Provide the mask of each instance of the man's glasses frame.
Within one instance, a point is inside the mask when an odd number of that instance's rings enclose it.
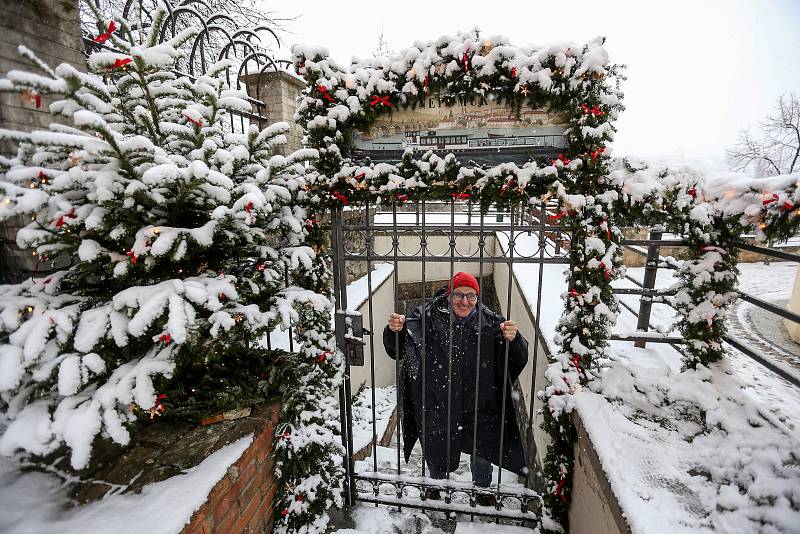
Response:
[[[478,298],[478,293],[463,293],[455,291],[451,293],[451,299],[456,302],[459,302],[465,299],[472,303],[477,302]]]

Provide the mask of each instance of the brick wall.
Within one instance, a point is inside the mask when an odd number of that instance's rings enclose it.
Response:
[[[218,482],[212,490],[207,501],[192,517],[189,524],[183,529],[182,534],[218,534],[259,533],[270,532],[274,521],[273,502],[277,489],[277,482],[274,472],[274,459],[271,454],[274,437],[275,427],[278,423],[280,408],[279,403],[275,402],[263,406],[257,407],[248,419],[264,422],[257,427],[253,443],[229,469],[225,477]]]

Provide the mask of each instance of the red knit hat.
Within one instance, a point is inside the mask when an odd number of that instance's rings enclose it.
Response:
[[[448,285],[448,296],[450,292],[450,286],[452,285],[453,288],[464,287],[469,287],[474,288],[479,295],[480,289],[477,279],[471,274],[464,272],[459,272],[454,275],[452,283]]]

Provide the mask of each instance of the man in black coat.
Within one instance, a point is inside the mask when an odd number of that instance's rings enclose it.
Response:
[[[527,363],[528,345],[514,322],[503,318],[478,302],[480,287],[474,276],[461,272],[455,275],[451,284],[440,289],[431,300],[415,308],[408,318],[392,312],[383,335],[384,345],[390,357],[402,359],[399,385],[402,401],[404,450],[407,462],[416,441],[421,437],[430,478],[443,478],[458,467],[461,452],[472,455],[474,446],[477,453],[472,459],[473,480],[477,486],[486,487],[491,483],[492,463],[500,465],[501,412],[503,404],[503,373],[507,369],[502,468],[524,475],[524,455],[511,395],[512,385]],[[428,498],[439,498],[438,491],[428,492]],[[449,333],[452,320],[452,344]],[[448,449],[448,418],[450,440]]]

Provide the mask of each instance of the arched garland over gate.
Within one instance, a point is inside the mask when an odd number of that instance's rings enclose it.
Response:
[[[610,285],[621,267],[620,231],[614,223],[610,207],[618,197],[617,188],[606,179],[609,158],[604,151],[614,132],[613,121],[622,107],[617,86],[618,68],[610,64],[601,38],[580,47],[566,42],[539,49],[513,47],[502,39],[487,40],[471,34],[417,45],[404,56],[355,65],[346,70],[329,60],[325,51],[296,46],[292,51],[296,69],[309,84],[297,112],[307,131],[307,144],[320,152],[308,181],[309,203],[319,213],[357,200],[400,204],[424,197],[428,199],[470,199],[486,210],[493,205],[535,202],[556,195],[561,211],[555,216],[574,234],[569,285],[575,294],[592,294],[592,298],[572,299],[559,328],[563,349],[550,364],[560,372],[548,390],[549,400],[545,426],[553,441],[545,461],[549,506],[557,520],[565,522],[572,460],[573,429],[557,398],[578,389],[589,378],[595,360],[602,356],[617,309]],[[453,105],[460,99],[482,98],[511,104],[514,108],[546,106],[568,116],[567,147],[556,160],[541,166],[533,162],[523,165],[505,164],[486,170],[461,166],[451,154],[443,159],[430,153],[417,160],[408,152],[398,166],[384,164],[360,166],[348,159],[349,135],[353,129],[364,129],[376,118],[397,108],[420,106],[428,95],[437,95],[445,105]],[[319,246],[325,239],[320,232],[311,232]]]

